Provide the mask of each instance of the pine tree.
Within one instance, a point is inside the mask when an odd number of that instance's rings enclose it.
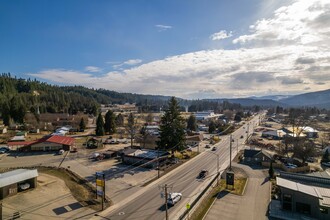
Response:
[[[100,112],[97,118],[96,127],[96,135],[99,136],[103,136],[105,132],[104,131],[104,125],[103,116],[101,114]]]
[[[197,127],[196,120],[196,118],[193,114],[189,116],[187,123],[187,129],[191,130],[192,131],[196,131]]]
[[[110,110],[108,110],[105,116],[105,120],[104,129],[106,133],[108,133],[112,134],[116,132],[115,117],[114,113]]]
[[[120,113],[119,113],[116,118],[115,121],[117,126],[123,126],[124,124],[124,118],[122,114]]]
[[[216,130],[216,126],[214,121],[210,121],[209,126],[209,133],[211,134]]]
[[[274,176],[274,169],[272,164],[272,160],[270,163],[269,172],[268,170],[269,176],[269,178],[273,178]]]
[[[184,133],[185,122],[181,115],[180,116],[179,106],[177,100],[173,96],[169,101],[169,105],[161,119],[160,132],[160,139],[157,143],[158,147],[161,149],[171,149],[173,154],[175,149],[177,150],[181,150],[184,148],[185,142],[185,131]]]
[[[322,162],[329,162],[330,160],[329,149],[327,149],[323,155],[322,158]]]
[[[81,131],[83,131],[86,127],[85,122],[83,116],[80,121],[80,122],[79,126]]]

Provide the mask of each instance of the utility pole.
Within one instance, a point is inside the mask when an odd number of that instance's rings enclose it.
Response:
[[[219,186],[220,170],[219,172],[219,156],[220,155],[216,154],[217,158],[217,174],[218,172],[217,176],[218,174],[217,182],[217,186]]]
[[[168,202],[167,204],[168,200],[168,188],[171,188],[171,185],[170,187],[166,184],[163,186],[159,186],[159,188],[165,193],[161,193],[162,198],[164,195],[165,200],[165,204],[166,216],[166,220],[170,219],[168,217]]]
[[[160,169],[159,156],[159,146],[158,148],[157,151],[158,149],[157,154],[157,160],[158,166],[157,164],[158,168],[158,178],[160,178]]]
[[[232,135],[230,135],[230,165],[229,169],[232,170],[231,164],[232,156]]]
[[[247,129],[246,133],[247,131],[246,143],[248,143],[249,129],[249,127],[250,123],[248,123],[247,127],[248,125]]]
[[[167,188],[167,184],[165,184],[164,188],[165,186],[165,201],[166,215],[166,220],[168,220],[168,206],[167,201],[168,195]]]

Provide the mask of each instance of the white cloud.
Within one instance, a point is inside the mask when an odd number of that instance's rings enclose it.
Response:
[[[113,68],[117,69],[123,66],[133,66],[141,63],[143,61],[140,59],[132,59],[128,60],[124,62],[114,65],[113,64]]]
[[[232,37],[232,31],[231,31],[227,33],[227,31],[226,30],[222,30],[219,32],[215,33],[210,36],[210,39],[215,40],[220,40]]]
[[[85,69],[85,71],[90,72],[94,72],[92,73],[96,72],[100,72],[103,70],[101,68],[94,66],[86,66]]]
[[[307,88],[311,91],[326,89],[330,88],[330,33],[330,26],[328,17],[330,13],[330,4],[321,0],[311,0],[307,1],[301,0],[275,11],[273,17],[259,20],[251,26],[251,34],[243,35],[233,41],[244,46],[240,48],[231,50],[205,50],[173,56],[140,65],[142,60],[129,60],[119,64],[118,71],[108,73],[99,77],[77,71],[58,69],[43,71],[31,75],[44,79],[64,83],[72,82],[89,87],[110,89],[122,92],[129,92],[149,94],[174,95],[185,98],[218,97],[241,97],[254,95],[302,93]]]
[[[154,26],[158,29],[159,33],[160,32],[168,30],[174,28],[172,26],[159,24]]]

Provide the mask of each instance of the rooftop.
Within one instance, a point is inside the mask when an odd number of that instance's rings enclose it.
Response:
[[[23,181],[29,179],[34,178],[38,176],[38,172],[37,169],[32,170],[24,169],[19,169],[15,170],[0,174],[0,187],[8,186],[9,185]]]
[[[314,197],[319,198],[319,203],[321,206],[330,207],[330,189],[328,188],[319,187],[302,184],[294,181],[285,179],[280,177],[277,177],[276,180],[278,186],[289,189],[306,194],[307,194]]]

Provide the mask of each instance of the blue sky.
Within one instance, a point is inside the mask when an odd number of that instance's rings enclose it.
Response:
[[[328,25],[329,21],[323,18],[329,15],[329,5],[324,0],[312,0],[307,2],[290,0],[159,0],[89,1],[85,0],[29,1],[2,0],[0,4],[0,21],[1,47],[0,60],[1,72],[9,72],[19,77],[26,78],[31,77],[54,84],[67,85],[77,84],[97,88],[104,88],[124,92],[151,94],[173,95],[190,98],[239,97],[252,95],[285,94],[300,93],[308,90],[312,91],[329,88],[329,80],[326,76],[329,64],[328,55],[324,47],[319,55],[312,52],[329,42],[321,27]],[[267,83],[274,79],[281,86],[271,89],[265,85],[254,89],[248,88],[253,84]],[[273,63],[284,61],[291,57],[290,68],[285,69]],[[317,67],[322,69],[317,73],[326,79],[322,79],[316,74],[310,74],[310,70]],[[306,10],[313,14],[311,21],[306,21],[304,16]],[[266,58],[267,62],[257,62],[254,68],[248,64]],[[311,62],[302,64],[296,61],[300,58]],[[311,76],[308,80],[300,80],[304,74]],[[309,34],[313,27],[314,35]],[[299,28],[292,32],[293,27]]]

